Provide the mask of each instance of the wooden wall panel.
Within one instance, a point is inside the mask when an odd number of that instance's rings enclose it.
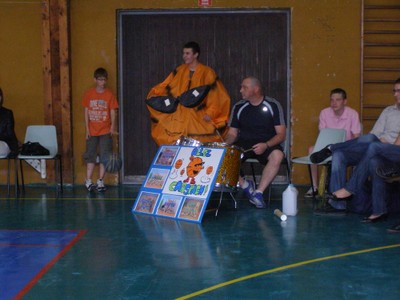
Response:
[[[57,130],[59,150],[63,158],[63,178],[65,183],[73,183],[74,179],[73,177],[72,128],[71,95],[70,62],[69,39],[69,0],[42,0],[42,40],[43,62],[44,113],[45,117],[45,124],[55,125]],[[52,164],[48,169],[49,181],[54,179]]]

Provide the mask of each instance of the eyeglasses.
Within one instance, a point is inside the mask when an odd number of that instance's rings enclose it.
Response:
[[[400,89],[393,89],[393,93],[400,93]]]

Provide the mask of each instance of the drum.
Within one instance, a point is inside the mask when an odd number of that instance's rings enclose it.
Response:
[[[225,154],[218,173],[216,181],[215,187],[219,188],[222,187],[227,187],[233,189],[235,189],[237,186],[240,171],[241,159],[243,151],[241,148],[233,145],[231,146],[225,143],[211,142],[204,145],[205,147],[216,148],[222,148],[226,149]]]
[[[198,147],[204,145],[199,141],[186,136],[181,136],[175,143],[175,145],[184,146],[191,146]]]

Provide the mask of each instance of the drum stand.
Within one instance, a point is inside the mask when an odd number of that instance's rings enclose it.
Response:
[[[219,209],[221,205],[223,197],[223,193],[228,191],[234,203],[234,208],[237,209],[237,202],[233,194],[233,193],[235,190],[235,188],[233,188],[221,185],[222,186],[216,186],[213,190],[213,191],[218,192],[220,192],[220,197],[218,206],[216,210],[215,215],[217,217]]]

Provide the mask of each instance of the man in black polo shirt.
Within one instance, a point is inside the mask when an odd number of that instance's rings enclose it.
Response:
[[[256,190],[254,181],[246,180],[241,173],[239,183],[251,203],[258,208],[265,208],[266,206],[262,194],[278,173],[284,154],[280,144],[286,139],[286,128],[282,108],[279,102],[275,99],[264,96],[262,85],[258,79],[254,77],[247,77],[242,82],[240,91],[243,99],[236,103],[232,110],[229,122],[229,130],[225,138],[226,143],[231,144],[235,143],[246,151],[242,160],[243,161],[249,158],[256,158],[264,167],[259,185]]]

